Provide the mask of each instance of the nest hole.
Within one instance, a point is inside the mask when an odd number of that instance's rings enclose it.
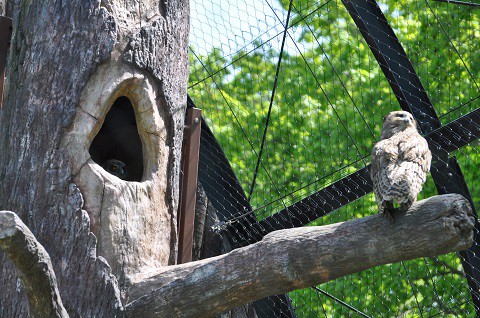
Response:
[[[103,125],[93,140],[89,150],[92,160],[102,167],[109,173],[127,181],[141,181],[143,174],[143,155],[141,139],[138,132],[134,109],[130,100],[127,97],[123,96],[116,99],[106,116]]]

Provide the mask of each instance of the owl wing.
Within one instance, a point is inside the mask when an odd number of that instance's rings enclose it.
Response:
[[[398,147],[395,146],[390,139],[385,139],[378,142],[374,147],[372,151],[370,173],[373,185],[373,188],[379,209],[380,211],[383,204],[385,192],[384,190],[391,185],[387,184],[389,176],[398,158]]]
[[[404,141],[399,144],[399,162],[407,162],[416,165],[418,171],[421,175],[422,179],[422,183],[424,182],[427,174],[429,172],[432,158],[430,150],[429,150],[427,141],[420,134],[416,134],[408,138]]]

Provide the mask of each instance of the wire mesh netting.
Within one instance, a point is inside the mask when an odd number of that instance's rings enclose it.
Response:
[[[379,139],[383,116],[391,111],[403,109],[412,113],[419,123],[434,156],[432,168],[419,199],[450,192],[464,194],[478,208],[480,194],[478,168],[480,157],[478,137],[480,133],[480,1],[391,1],[233,0],[191,0],[190,70],[189,94],[202,113],[214,137],[202,135],[199,179],[213,205],[224,216],[211,222],[213,230],[227,238],[233,248],[250,244],[272,230],[292,227],[329,224],[378,213],[368,171],[372,147]],[[381,266],[323,284],[276,297],[287,309],[281,307],[273,296],[255,308],[258,316],[313,317],[384,317],[475,317],[478,301],[480,260],[475,254],[480,244],[475,235],[476,244],[468,251]]]

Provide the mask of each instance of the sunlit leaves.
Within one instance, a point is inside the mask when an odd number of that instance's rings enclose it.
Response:
[[[340,0],[330,1],[294,0],[289,31],[276,86],[274,85],[283,33],[267,41],[254,41],[254,51],[241,50],[228,58],[223,57],[221,50],[215,49],[207,56],[191,55],[190,95],[199,106],[225,152],[245,192],[250,190],[268,116],[268,122],[259,171],[251,200],[254,209],[262,207],[255,215],[261,219],[335,182],[368,164],[370,152],[379,135],[383,116],[390,111],[399,109],[398,101],[370,49]],[[401,0],[383,0],[379,4],[410,59],[443,125],[479,107],[480,60],[480,15],[478,10],[441,2]],[[379,267],[330,282],[319,287],[373,317],[412,317],[437,315],[441,317],[474,316],[474,310],[460,261],[455,253],[434,259],[422,259]],[[299,317],[344,317],[355,316],[350,309],[312,289],[305,289],[290,294]],[[478,166],[480,161],[479,144],[475,142],[455,153],[463,170],[470,191],[476,204],[480,202]],[[311,224],[322,225],[378,213],[373,194],[369,194]],[[429,176],[419,199],[437,194],[433,180]],[[281,0],[282,8],[288,9],[290,1]],[[289,36],[296,36],[294,46]]]

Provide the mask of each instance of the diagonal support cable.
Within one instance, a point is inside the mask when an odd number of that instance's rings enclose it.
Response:
[[[480,89],[470,69],[462,57],[445,28],[443,24],[435,13],[434,11],[427,0],[425,0],[426,4],[431,12],[435,18],[442,31],[448,40],[451,46],[462,63],[466,71],[467,71],[477,90],[480,90]]]
[[[448,3],[459,5],[471,6],[475,7],[480,8],[480,4],[478,3],[469,2],[453,0],[434,0],[432,1]]]
[[[350,1],[344,0],[343,2],[365,38],[387,78],[402,108],[413,113],[425,132],[435,158],[432,168],[432,175],[440,193],[460,192],[471,200],[464,178],[455,157],[449,158],[449,153],[474,140],[479,138],[479,109],[445,126],[441,126],[439,119],[409,59],[375,1],[356,0]],[[354,200],[371,191],[371,182],[369,178],[368,166],[322,190],[325,196],[316,196],[319,192],[301,201],[302,204],[295,204],[270,217],[258,222],[251,220],[253,227],[249,228],[258,237],[252,237],[252,242],[260,239],[267,233],[274,229],[305,225],[314,219],[331,211]],[[248,199],[250,199],[254,189],[264,147],[273,103],[287,30],[289,25],[288,21],[292,5],[291,0],[289,9],[273,88],[261,146],[253,179]],[[480,267],[473,266],[465,269],[472,290],[480,276]],[[479,263],[473,251],[466,251],[463,256],[465,265]],[[309,217],[300,219],[310,207],[318,213]],[[472,291],[472,295],[478,312],[479,294]],[[246,237],[238,237],[239,246],[248,245],[250,241],[241,241]],[[235,232],[233,238],[240,228],[234,225],[228,228],[229,232]],[[289,220],[289,226],[282,226],[283,220]],[[475,241],[480,242],[479,238],[475,236]],[[461,1],[442,1],[452,3]],[[283,211],[287,211],[285,215],[281,215]],[[298,209],[291,208],[296,205]],[[253,215],[248,213],[249,218]],[[293,219],[296,223],[291,223]]]
[[[330,99],[326,91],[304,55],[298,46],[292,35],[288,32],[289,37],[295,45],[297,51],[302,58],[310,73],[314,79],[317,85],[320,89],[325,98],[332,109],[335,115],[344,129],[348,137],[352,142],[358,153],[361,153],[360,148],[358,144],[351,134],[345,122],[343,121],[336,108]],[[297,14],[302,18],[297,21],[297,23],[300,21],[305,21],[305,18],[311,14],[306,15],[305,17],[300,14],[294,5],[292,6],[297,10]],[[337,76],[341,83],[344,89],[351,99],[351,96],[347,90],[342,80]],[[277,19],[282,23],[280,19],[271,5],[267,3],[269,5]],[[326,56],[332,68],[333,68],[333,64],[330,61],[324,51],[324,56]],[[359,113],[363,121],[366,123],[365,119],[363,115]],[[351,100],[354,104],[355,108],[358,109],[352,98]],[[328,4],[330,1],[325,2],[322,6]],[[364,158],[360,158],[364,163],[366,165]],[[288,29],[287,25],[283,26]],[[373,135],[369,127],[368,128]],[[323,52],[323,46],[322,49]]]
[[[318,293],[320,293],[328,297],[345,307],[354,312],[358,315],[366,318],[370,318],[370,316],[369,316],[357,309],[343,301],[338,298],[319,288],[315,286],[311,286],[311,288],[315,290]]]
[[[236,114],[225,95],[222,89],[220,84],[212,76],[212,81],[218,89],[223,99],[234,119],[236,123],[241,130],[243,136],[248,143],[254,154],[258,155],[252,142],[245,131],[244,127],[239,120]],[[266,167],[262,161],[261,166],[266,172],[267,176],[278,194],[281,195],[281,193]],[[195,52],[192,51],[193,55],[207,72],[210,72],[206,66]],[[193,104],[193,102],[189,97],[189,101]],[[268,165],[268,163],[265,164]],[[248,210],[251,211],[251,209]]]
[[[283,55],[286,38],[288,31],[288,27],[292,8],[293,0],[290,0],[287,15],[281,46],[273,85],[271,97],[265,125],[257,161],[255,170],[249,192],[248,198],[249,202],[250,202],[254,189],[260,165],[266,138],[266,136],[271,116],[271,112],[276,91],[279,74],[280,69]]]
[[[351,93],[348,89],[345,83],[340,76],[339,73],[331,61],[331,59],[325,50],[319,38],[315,33],[310,24],[306,23],[305,17],[301,13],[295,6],[293,6],[302,21],[304,21],[310,33],[321,50],[324,58],[328,63],[332,69],[333,73],[340,83],[343,89],[347,95],[353,106],[361,118],[364,123],[370,134],[374,137],[374,133],[368,125],[365,117],[359,109],[357,104],[353,98]],[[358,147],[354,141],[354,142],[358,150]],[[308,62],[305,60],[306,64]]]
[[[414,116],[425,134],[441,127],[441,123],[429,98],[412,64],[392,28],[375,0],[341,0],[365,39],[387,78],[403,110],[408,111]],[[463,267],[467,275],[470,291],[477,313],[480,317],[480,259],[474,255],[480,255],[480,225],[473,201],[459,165],[455,157],[449,158],[445,152],[442,157],[435,149],[431,149],[434,154],[431,170],[431,174],[439,194],[456,193],[461,194],[470,201],[475,219],[474,244],[467,250],[460,253]]]
[[[373,188],[369,172],[370,164],[315,193],[260,221],[247,223],[241,218],[232,220],[225,229],[233,239],[235,247],[244,246],[259,241],[265,235],[276,230],[303,226],[358,199],[371,192]],[[442,158],[446,158],[451,153],[480,138],[480,107],[468,114],[426,135],[425,137],[434,156],[434,161],[438,161]],[[240,230],[247,226],[249,230],[250,236],[237,237]],[[251,213],[245,216],[251,217]]]
[[[198,170],[198,179],[204,190],[212,207],[216,210],[218,219],[222,222],[231,217],[235,217],[239,214],[244,214],[243,221],[252,224],[257,222],[255,215],[250,213],[245,214],[244,211],[251,211],[251,207],[239,182],[228,160],[219,144],[202,117],[202,125],[200,141],[199,163]],[[267,318],[272,316],[286,318],[296,318],[289,296],[285,294],[271,296],[266,299],[260,300],[253,303],[258,318]],[[195,107],[193,100],[188,96],[187,103],[187,108]],[[240,237],[247,236],[245,229],[241,229]],[[270,309],[269,304],[275,304]],[[232,239],[228,237],[225,239]]]

